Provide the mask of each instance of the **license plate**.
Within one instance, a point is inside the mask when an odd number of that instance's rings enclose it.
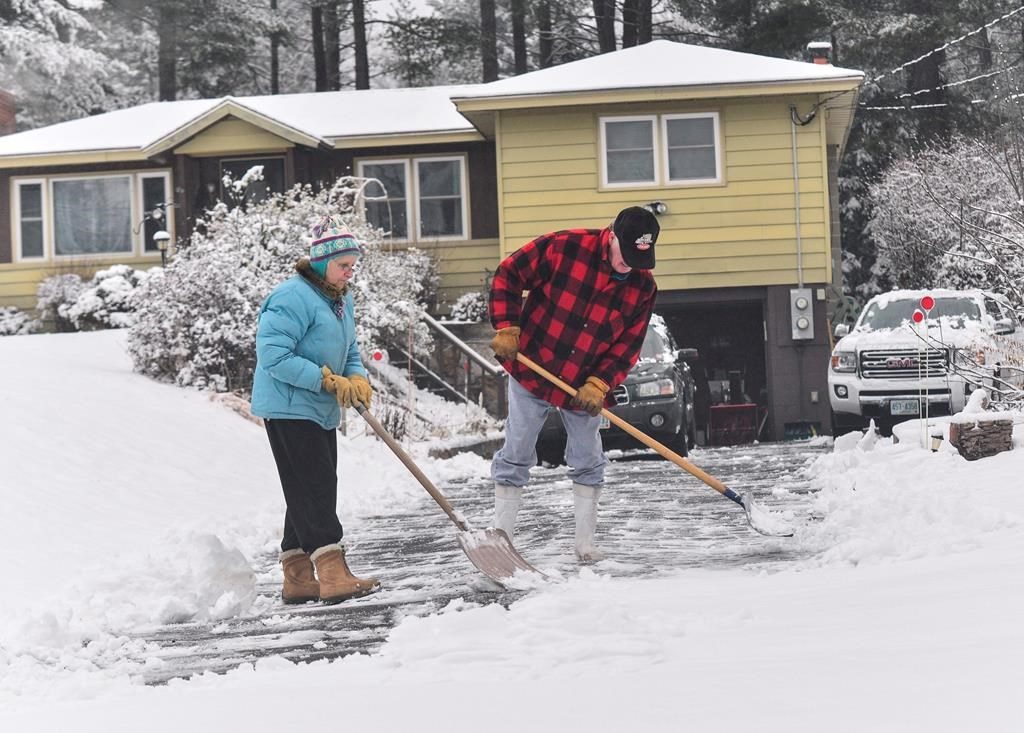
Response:
[[[606,416],[602,415],[600,417],[600,422],[599,429],[606,429],[610,427],[610,420]]]
[[[890,411],[892,415],[915,415],[919,414],[920,410],[919,400],[915,399],[905,399],[901,400],[890,400]]]

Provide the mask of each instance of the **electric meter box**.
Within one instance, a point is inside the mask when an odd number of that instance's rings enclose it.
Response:
[[[790,290],[790,305],[792,336],[794,341],[812,340],[814,336],[814,327],[812,289],[806,288],[795,288]]]

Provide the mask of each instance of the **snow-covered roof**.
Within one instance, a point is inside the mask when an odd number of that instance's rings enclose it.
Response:
[[[7,158],[6,168],[21,159],[78,154],[90,156],[121,155],[121,159],[146,158],[178,145],[224,117],[237,116],[297,144],[322,147],[351,147],[366,139],[408,136],[479,135],[477,126],[455,106],[480,110],[496,99],[546,97],[593,92],[639,91],[660,88],[686,89],[733,85],[762,85],[833,81],[858,86],[864,75],[859,71],[661,40],[486,84],[392,89],[380,89],[156,102],[0,137],[0,159]]]
[[[863,72],[824,64],[816,64],[662,40],[649,43],[532,72],[518,76],[456,91],[452,97],[458,101],[523,96],[550,95],[616,90],[744,84],[765,84],[846,80],[859,82],[864,76]]]
[[[198,125],[196,132],[203,130],[205,120],[211,122],[230,113],[250,114],[254,119],[270,122],[301,139],[306,138],[331,147],[342,139],[399,135],[424,135],[450,133],[475,133],[474,128],[456,109],[449,97],[461,87],[424,87],[420,88],[360,90],[147,103],[143,105],[0,137],[0,156],[35,156],[108,151],[145,151],[190,125]]]

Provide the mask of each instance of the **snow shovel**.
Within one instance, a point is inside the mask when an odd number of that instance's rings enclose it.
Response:
[[[539,578],[546,577],[523,558],[513,546],[508,536],[503,530],[494,528],[472,529],[464,518],[458,514],[447,500],[412,460],[394,438],[365,407],[358,403],[355,407],[359,413],[445,512],[458,529],[457,536],[458,543],[472,564],[484,574],[503,587],[515,576],[525,573],[535,574]]]
[[[743,508],[748,522],[752,529],[764,535],[774,537],[791,537],[794,531],[776,515],[760,508],[751,499],[736,493],[721,482],[651,437],[642,432],[608,410],[603,408],[600,414],[631,436],[688,472]],[[516,357],[518,361],[574,397],[577,390],[521,353],[517,353]]]

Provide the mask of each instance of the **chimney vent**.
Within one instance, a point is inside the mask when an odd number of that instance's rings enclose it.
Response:
[[[832,46],[831,42],[820,41],[816,42],[811,42],[807,44],[807,51],[811,58],[811,61],[816,64],[831,64],[830,59],[832,50]]]

